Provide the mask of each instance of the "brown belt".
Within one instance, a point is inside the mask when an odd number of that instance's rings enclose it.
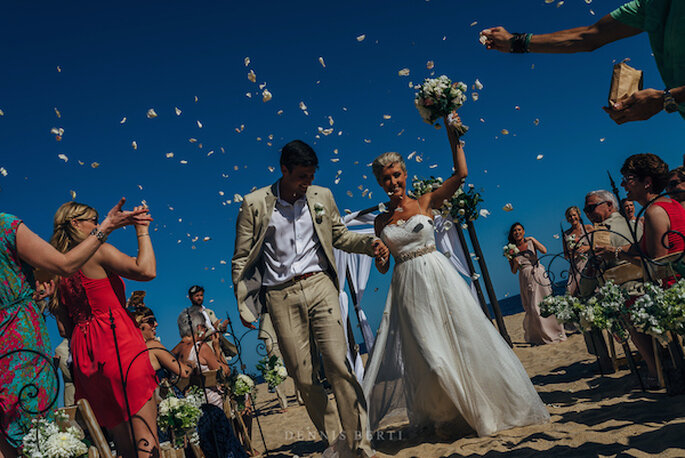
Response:
[[[312,272],[299,275],[295,276],[291,279],[281,284],[267,287],[266,290],[278,289],[282,289],[293,285],[301,281],[321,273],[325,273],[322,271],[318,271],[316,272]]]

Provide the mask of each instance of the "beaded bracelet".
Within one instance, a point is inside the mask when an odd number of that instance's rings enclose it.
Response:
[[[510,53],[528,53],[530,41],[532,37],[532,33],[514,33],[510,41]]]

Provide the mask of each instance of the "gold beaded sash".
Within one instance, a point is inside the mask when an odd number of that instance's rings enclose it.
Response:
[[[410,252],[401,254],[395,258],[396,264],[400,264],[407,261],[415,258],[421,256],[434,252],[436,249],[435,245],[429,245]]]

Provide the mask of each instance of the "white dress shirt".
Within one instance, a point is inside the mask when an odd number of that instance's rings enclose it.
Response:
[[[305,195],[291,204],[280,198],[280,181],[276,184],[277,199],[265,237],[263,247],[264,273],[262,282],[264,286],[275,286],[286,282],[299,275],[316,272],[324,271],[329,267],[326,257],[314,228],[314,223],[311,216]]]

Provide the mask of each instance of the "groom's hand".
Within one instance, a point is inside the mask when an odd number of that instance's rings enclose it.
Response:
[[[240,319],[243,326],[244,326],[250,329],[256,329],[256,327],[254,324],[244,320],[241,315]]]
[[[389,256],[389,250],[385,244],[379,239],[377,239],[373,242],[374,254],[375,258],[382,264],[386,264]]]

